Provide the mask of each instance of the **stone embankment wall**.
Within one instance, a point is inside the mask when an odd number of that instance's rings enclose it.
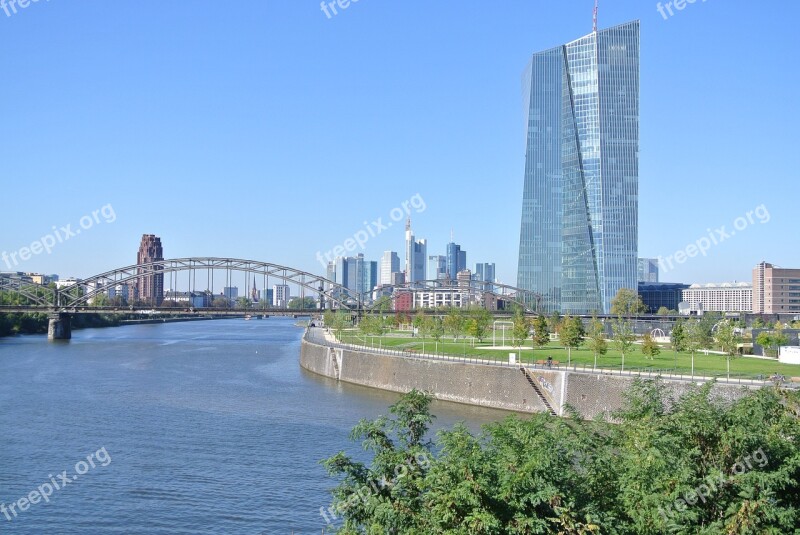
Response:
[[[551,411],[559,415],[565,414],[567,405],[574,406],[585,420],[608,415],[622,406],[624,392],[636,377],[605,374],[582,373],[526,368],[525,374],[518,366],[503,366],[471,363],[455,360],[437,360],[369,352],[361,350],[335,347],[303,340],[299,364],[310,372],[349,383],[402,393],[415,389],[429,392],[437,399],[525,413]],[[715,395],[727,399],[734,399],[742,394],[744,386],[716,384]],[[690,388],[691,383],[665,380],[673,396],[679,396]]]

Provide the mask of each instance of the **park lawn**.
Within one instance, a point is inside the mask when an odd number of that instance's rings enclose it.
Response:
[[[492,344],[491,339],[473,343],[472,339],[461,339],[454,343],[451,337],[444,337],[437,343],[429,338],[424,340],[418,337],[411,337],[406,333],[394,333],[380,337],[360,334],[354,331],[344,331],[343,340],[347,343],[400,350],[411,349],[424,353],[507,361],[509,353],[516,353],[518,361],[529,363],[547,359],[549,355],[562,366],[568,365],[591,368],[595,362],[593,353],[585,348],[573,349],[569,359],[567,349],[557,343],[533,350],[529,339],[524,347],[511,349],[488,349]],[[692,354],[687,352],[675,354],[671,349],[664,347],[659,355],[650,361],[641,351],[641,346],[637,344],[631,353],[625,355],[625,370],[663,371],[690,375],[692,367]],[[778,373],[788,377],[800,377],[800,365],[781,364],[777,361],[748,357],[733,357],[730,362],[730,377],[747,377],[768,376]],[[727,359],[723,355],[694,353],[694,375],[717,376],[727,376]],[[597,368],[619,370],[622,366],[622,356],[614,347],[613,341],[608,341],[608,354],[597,359]]]

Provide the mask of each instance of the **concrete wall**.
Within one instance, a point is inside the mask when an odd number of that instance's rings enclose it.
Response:
[[[300,361],[301,367],[318,374],[355,384],[404,393],[414,389],[430,392],[436,399],[521,412],[543,412],[547,410],[544,404],[518,368],[409,358],[349,350],[335,349],[311,343],[303,340]],[[340,360],[335,363],[337,355]]]
[[[407,357],[328,347],[303,340],[301,350],[300,365],[313,373],[355,384],[403,393],[415,389],[430,392],[436,399],[527,413],[548,411],[546,406],[519,368]],[[576,408],[585,420],[607,415],[622,407],[624,392],[636,377],[605,374],[589,374],[528,368],[528,372],[557,414],[564,415],[566,405]],[[737,398],[746,390],[740,386],[716,384],[714,388],[715,396],[728,400]],[[689,390],[691,382],[667,382],[668,389],[676,398]]]

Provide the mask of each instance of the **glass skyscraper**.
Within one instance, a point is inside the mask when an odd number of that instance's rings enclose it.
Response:
[[[517,286],[541,294],[541,307],[545,312],[582,313],[609,313],[611,300],[620,288],[637,289],[638,212],[639,23],[635,21],[592,33],[568,44],[534,54],[525,75],[527,143]]]

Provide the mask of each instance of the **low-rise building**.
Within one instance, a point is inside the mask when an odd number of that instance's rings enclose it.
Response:
[[[688,309],[689,313],[696,312],[743,312],[748,313],[753,310],[753,287],[750,283],[742,282],[732,282],[734,283],[710,284],[703,285],[693,284],[689,288],[682,290],[682,300],[686,305],[681,308],[682,312]]]

